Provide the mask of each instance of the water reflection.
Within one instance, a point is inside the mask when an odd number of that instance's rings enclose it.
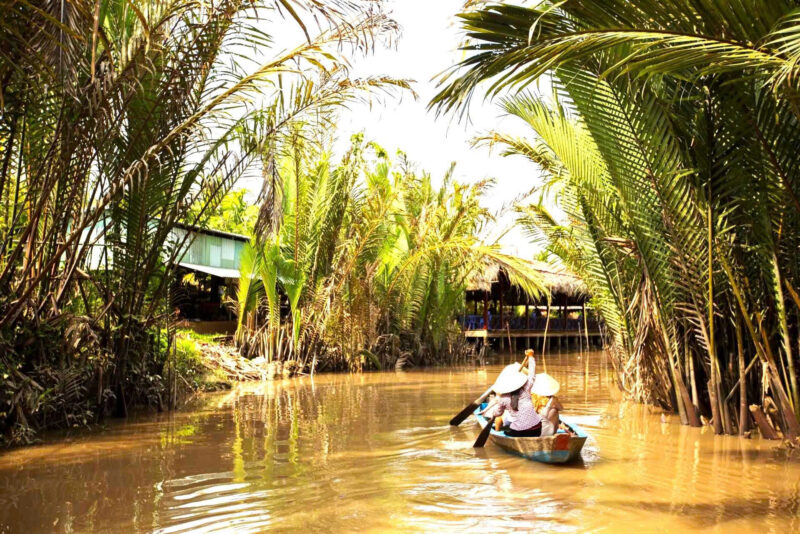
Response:
[[[488,369],[461,369],[325,376],[242,386],[231,392],[202,398],[188,409],[170,416],[143,418],[37,447],[7,452],[0,457],[0,531],[11,532],[157,531],[162,533],[285,530],[329,531],[444,530],[493,532],[514,530],[523,531],[647,530],[798,531],[800,465],[766,443],[715,436],[706,430],[691,429],[653,408],[620,401],[602,354],[594,352],[587,360],[575,354],[552,354],[547,359],[547,370],[561,381],[566,414],[591,432],[580,463],[569,466],[546,466],[515,458],[491,446],[477,452],[470,447],[477,431],[470,421],[455,429],[446,425],[450,417],[488,385],[504,361]]]

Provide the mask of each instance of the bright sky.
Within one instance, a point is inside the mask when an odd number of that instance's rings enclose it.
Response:
[[[343,134],[340,139],[348,140],[351,133],[362,131],[391,152],[401,148],[421,169],[429,171],[434,179],[443,176],[452,161],[456,162],[456,178],[463,183],[472,183],[488,177],[496,178],[496,185],[486,196],[485,205],[496,212],[539,183],[538,171],[531,163],[520,157],[501,157],[497,149],[491,152],[486,148],[471,148],[471,140],[477,135],[493,128],[522,135],[530,135],[520,120],[502,117],[496,103],[474,98],[469,123],[446,116],[436,117],[434,112],[426,109],[437,88],[434,77],[463,57],[463,53],[457,50],[461,36],[455,15],[462,10],[464,0],[391,0],[389,4],[393,17],[401,26],[402,32],[395,48],[378,50],[373,55],[358,59],[354,65],[354,76],[386,74],[398,78],[408,78],[416,81],[414,87],[419,96],[417,101],[406,94],[400,101],[390,100],[373,107],[359,106],[344,114],[339,124]],[[503,237],[502,242],[507,252],[526,257],[535,253],[534,247],[521,232],[515,231]],[[506,227],[512,219],[506,215],[500,225]]]
[[[497,149],[491,152],[486,148],[471,148],[471,140],[477,135],[493,128],[525,136],[531,134],[518,119],[503,118],[496,104],[476,97],[473,102],[468,122],[458,122],[451,116],[437,116],[426,109],[437,88],[434,77],[463,57],[463,53],[457,50],[461,38],[455,15],[463,8],[464,0],[387,0],[391,15],[401,26],[402,32],[394,48],[378,49],[370,56],[353,58],[352,76],[359,77],[384,75],[415,80],[414,86],[418,99],[407,93],[400,99],[387,99],[372,105],[354,105],[343,113],[339,121],[337,153],[345,150],[353,133],[362,132],[393,154],[398,149],[403,150],[419,169],[430,172],[434,180],[442,177],[452,162],[456,162],[455,178],[462,183],[472,183],[487,178],[496,178],[496,186],[485,195],[485,206],[495,212],[500,212],[517,198],[539,183],[537,168],[521,157],[501,157]],[[537,250],[519,230],[513,230],[500,240],[506,252],[525,257],[531,257]],[[498,232],[509,227],[513,218],[507,213],[499,219]],[[298,30],[297,39],[303,39]]]

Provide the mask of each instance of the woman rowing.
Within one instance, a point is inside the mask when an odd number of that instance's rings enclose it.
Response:
[[[535,371],[535,360],[533,350],[527,349],[526,353],[528,364],[527,370],[517,363],[506,366],[498,377],[493,387],[496,396],[482,413],[490,418],[497,418],[503,416],[502,430],[509,436],[518,437],[537,437],[541,435],[542,427],[542,418],[537,412],[532,400],[531,393],[536,378]]]

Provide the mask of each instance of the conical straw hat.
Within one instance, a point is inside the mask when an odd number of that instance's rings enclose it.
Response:
[[[525,384],[528,376],[519,371],[521,367],[519,363],[514,363],[505,367],[496,380],[493,389],[497,394],[501,394],[510,393],[517,390]]]
[[[532,389],[532,393],[537,394],[535,395],[546,397],[556,395],[560,389],[560,383],[547,373],[540,373],[536,375]]]

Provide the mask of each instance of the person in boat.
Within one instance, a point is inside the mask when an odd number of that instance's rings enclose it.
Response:
[[[532,393],[535,398],[534,404],[538,412],[542,418],[542,429],[541,436],[551,436],[556,433],[560,425],[560,412],[564,408],[556,396],[560,388],[560,384],[552,377],[549,374],[543,373],[536,377],[535,383],[532,389]]]
[[[537,437],[541,435],[542,427],[542,418],[536,411],[531,395],[533,386],[536,379],[535,370],[535,361],[533,350],[529,349],[525,352],[528,357],[528,368],[524,370],[518,362],[505,367],[498,377],[493,387],[496,396],[481,413],[490,418],[498,418],[503,417],[501,429],[509,436],[516,437]]]

